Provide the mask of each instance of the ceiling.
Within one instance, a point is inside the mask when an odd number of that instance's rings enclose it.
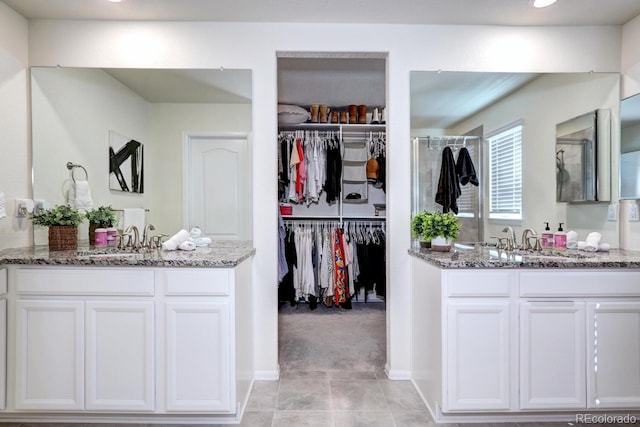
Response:
[[[621,25],[640,14],[640,0],[559,0],[556,4],[544,9],[536,9],[530,6],[530,0],[328,0],[320,1],[298,0],[124,0],[120,3],[112,3],[105,0],[2,0],[27,19],[77,19],[110,20],[262,22],[421,24],[482,25]]]
[[[257,22],[360,23],[472,25],[532,25],[543,26],[570,25],[622,25],[640,14],[640,0],[561,0],[546,9],[536,9],[530,6],[531,0],[333,0],[316,1],[294,0],[124,0],[120,3],[112,3],[106,0],[0,0],[28,19],[131,20]],[[371,89],[385,87],[385,56],[374,58],[328,60],[321,58],[280,58],[278,62],[278,102],[307,106],[313,103],[341,106],[355,103],[381,107],[386,104],[384,91]],[[532,74],[480,73],[423,73],[412,75],[411,102],[412,126],[423,128],[446,128],[525,84],[537,76]],[[136,70],[110,69],[109,73],[151,102],[193,102],[248,103],[251,99],[251,84],[250,71],[245,75],[215,70],[182,70]]]

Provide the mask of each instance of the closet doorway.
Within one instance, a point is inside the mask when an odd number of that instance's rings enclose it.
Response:
[[[279,233],[280,241],[278,300],[279,367],[283,378],[311,373],[383,373],[387,351],[385,299],[390,285],[386,283],[386,172],[386,53],[289,53],[278,53],[278,166]]]

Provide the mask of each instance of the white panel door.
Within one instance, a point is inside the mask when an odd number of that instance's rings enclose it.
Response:
[[[445,361],[446,371],[445,410],[510,410],[510,304],[509,300],[472,302],[468,301],[456,301],[450,299],[447,305],[447,328]]]
[[[21,410],[78,410],[84,408],[84,336],[83,301],[52,301],[16,300],[16,372],[15,407]]]
[[[568,301],[566,302],[521,302],[520,308],[520,409],[573,409],[586,407],[586,346],[585,303]]]
[[[588,357],[588,374],[589,406],[595,408],[640,408],[640,301],[614,302],[589,303],[587,320],[589,356]]]
[[[116,301],[88,301],[86,307],[86,409],[93,410],[152,411],[154,407],[155,384],[154,323],[154,303],[150,301],[136,301],[132,302]]]
[[[231,331],[231,315],[230,302],[225,299],[218,302],[166,302],[166,350],[167,364],[166,397],[168,411],[197,411],[234,412],[235,406],[234,366],[232,356],[235,352]]]
[[[189,136],[187,142],[187,161],[185,182],[187,199],[187,229],[197,226],[201,228],[204,235],[217,239],[228,239],[251,240],[251,197],[250,182],[252,177],[247,137],[215,136]]]

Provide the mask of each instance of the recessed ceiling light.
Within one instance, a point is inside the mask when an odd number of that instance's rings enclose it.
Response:
[[[547,7],[555,3],[558,0],[533,0],[532,5],[537,8],[542,8]]]
[[[110,2],[117,3],[121,2],[123,0],[109,0]]]

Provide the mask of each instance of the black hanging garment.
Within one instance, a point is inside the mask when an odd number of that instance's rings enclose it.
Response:
[[[331,204],[337,201],[341,191],[341,184],[342,162],[339,145],[335,143],[335,146],[331,146],[327,149],[326,178],[324,188],[327,203]]]
[[[458,211],[457,200],[461,193],[460,185],[456,169],[455,161],[450,147],[444,147],[442,154],[442,162],[439,180],[435,200],[439,204],[443,206],[443,212],[445,213],[451,210],[457,215]]]
[[[293,282],[293,269],[295,265],[297,268],[297,254],[294,236],[295,236],[294,231],[288,230],[285,239],[285,255],[288,267],[288,272],[283,278],[279,285],[278,290],[280,304],[280,308],[287,300],[293,306],[298,305],[297,304]]]
[[[459,178],[460,184],[464,186],[468,183],[470,183],[475,186],[479,186],[479,181],[476,172],[475,168],[469,153],[466,147],[462,147],[459,153],[456,164],[456,172]]]

